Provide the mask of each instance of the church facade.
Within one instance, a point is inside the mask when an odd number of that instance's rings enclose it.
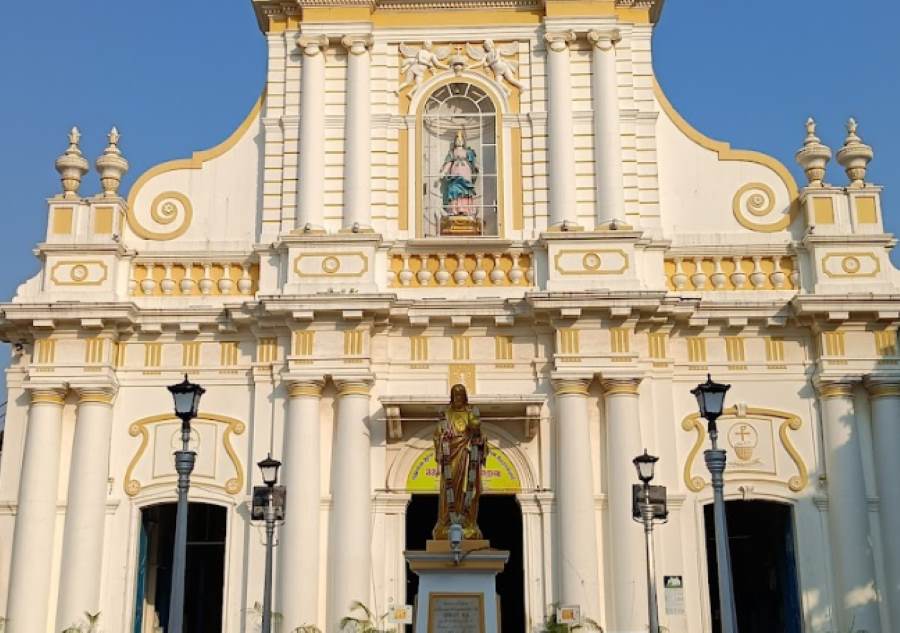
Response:
[[[710,443],[690,390],[708,376],[731,385],[719,434],[728,454],[726,485],[739,622],[748,630],[889,633],[900,625],[900,425],[900,276],[888,258],[895,239],[883,230],[880,188],[865,179],[872,153],[851,121],[843,148],[823,146],[811,121],[797,132],[802,184],[776,159],[707,138],[676,113],[653,74],[651,39],[663,0],[252,0],[269,53],[265,89],[249,115],[222,144],[142,173],[127,194],[118,190],[128,165],[114,130],[92,177],[75,131],[58,163],[63,191],[49,199],[46,239],[36,247],[42,270],[0,307],[0,335],[13,346],[0,477],[0,612],[10,633],[57,633],[67,628],[155,633],[167,622],[179,429],[166,387],[187,375],[206,388],[191,437],[197,460],[190,491],[187,621],[192,630],[257,631],[263,592],[264,538],[249,509],[258,462],[269,453],[282,460],[287,509],[275,552],[275,612],[282,633],[310,624],[332,633],[357,600],[377,614],[416,599],[403,551],[422,547],[436,519],[437,468],[430,438],[452,384],[465,384],[489,441],[480,524],[486,538],[512,555],[498,583],[504,630],[537,632],[554,605],[572,605],[613,633],[647,631],[644,535],[632,518],[633,458],[646,449],[660,457],[655,483],[667,486],[669,521],[655,530],[661,622],[672,633],[719,631],[710,506],[712,494],[702,452]],[[838,185],[822,181],[832,152],[848,176]]]

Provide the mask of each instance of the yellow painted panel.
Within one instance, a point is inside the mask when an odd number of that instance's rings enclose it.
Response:
[[[877,215],[875,198],[870,196],[861,196],[856,199],[857,221],[860,224],[877,224]]]
[[[813,203],[814,219],[816,224],[829,225],[835,223],[834,205],[832,198],[814,198]]]
[[[109,234],[113,233],[113,213],[114,209],[111,207],[98,207],[94,209],[94,215],[93,230],[94,234]]]
[[[481,472],[484,493],[499,492],[507,493],[521,491],[521,481],[515,465],[505,453],[497,448],[491,446]],[[440,470],[434,455],[434,449],[430,448],[422,452],[412,465],[407,477],[407,492],[438,493]]]
[[[58,207],[53,210],[52,225],[52,233],[58,235],[69,235],[72,233],[73,221],[73,208],[69,207]]]

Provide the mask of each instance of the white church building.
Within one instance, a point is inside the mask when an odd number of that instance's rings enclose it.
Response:
[[[256,463],[270,453],[282,461],[287,513],[275,549],[275,609],[281,633],[309,624],[331,633],[357,600],[381,615],[392,605],[414,604],[417,583],[402,552],[423,547],[437,516],[437,470],[430,438],[454,383],[465,384],[490,442],[479,524],[493,546],[511,552],[498,584],[503,631],[536,633],[555,604],[574,605],[610,633],[648,630],[643,531],[632,519],[633,458],[645,448],[660,457],[655,481],[668,487],[669,521],[655,530],[661,622],[669,633],[720,632],[709,480],[702,453],[710,441],[690,389],[708,377],[731,385],[719,431],[729,458],[725,484],[738,617],[741,633],[889,633],[900,629],[900,275],[888,259],[896,238],[884,231],[880,187],[865,180],[872,151],[851,121],[844,146],[832,152],[848,176],[839,183],[822,182],[832,151],[797,120],[798,159],[807,177],[801,184],[774,158],[706,137],[677,113],[654,76],[651,40],[664,0],[252,0],[269,55],[265,87],[252,111],[220,145],[152,168],[120,192],[128,163],[116,131],[100,158],[82,156],[77,130],[57,163],[62,191],[49,198],[46,239],[35,247],[42,269],[0,307],[0,338],[13,344],[0,472],[0,612],[6,633],[58,633],[72,626],[108,633],[157,633],[168,620],[179,426],[166,387],[188,376],[206,388],[191,438],[198,462],[191,481],[185,629],[191,633],[259,631],[265,550],[263,528],[249,519],[252,487],[261,483]]]

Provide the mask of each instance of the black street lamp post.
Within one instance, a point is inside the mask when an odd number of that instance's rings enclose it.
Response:
[[[635,519],[643,523],[644,528],[647,571],[648,611],[649,633],[659,633],[658,602],[656,584],[655,559],[653,544],[653,530],[654,520],[667,517],[664,506],[662,512],[657,511],[657,500],[652,493],[650,483],[654,477],[655,465],[659,458],[648,454],[646,448],[643,454],[638,456],[633,460],[641,485],[635,487],[634,495],[639,513],[635,513]],[[656,491],[665,501],[665,488],[661,486],[655,486]]]
[[[173,397],[176,416],[181,419],[182,449],[175,452],[175,468],[178,475],[177,491],[178,495],[170,601],[167,633],[182,633],[183,625],[188,509],[188,493],[190,485],[190,475],[194,467],[196,454],[189,446],[191,430],[190,421],[197,416],[200,398],[206,392],[203,387],[189,382],[186,374],[183,382],[168,387]]]
[[[725,395],[731,385],[714,383],[709,375],[707,382],[699,385],[690,392],[697,398],[701,417],[707,420],[712,449],[704,450],[704,459],[711,476],[714,499],[714,508],[715,540],[722,633],[738,633],[732,578],[728,533],[724,497],[724,473],[726,466],[726,451],[718,447],[718,430],[716,422],[723,412]]]
[[[276,520],[283,519],[283,487],[276,486],[278,478],[278,471],[282,464],[269,454],[266,458],[258,463],[265,486],[255,488],[253,498],[257,498],[257,488],[265,497],[265,503],[261,517],[265,520],[266,538],[265,577],[261,633],[271,633],[272,627],[272,578],[274,534]],[[275,498],[280,496],[280,500]]]

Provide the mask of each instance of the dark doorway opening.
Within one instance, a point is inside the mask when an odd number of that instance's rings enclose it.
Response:
[[[792,509],[789,505],[763,501],[727,501],[726,508],[738,628],[741,633],[801,633],[801,612],[797,574]],[[706,539],[708,577],[713,633],[722,633],[715,552],[713,506],[709,505],[704,508]]]
[[[525,606],[524,599],[525,587],[523,557],[523,534],[521,510],[514,495],[493,494],[481,496],[478,522],[485,538],[489,540],[492,548],[510,551],[510,558],[503,572],[497,576],[497,590],[500,597],[501,629],[508,633],[525,633]],[[423,550],[437,519],[438,505],[438,496],[434,494],[414,494],[407,509],[406,520],[406,549],[411,550]],[[418,592],[418,576],[409,570],[407,565],[407,601],[411,604]]]
[[[226,526],[226,508],[200,503],[189,503],[184,613],[184,633],[222,633],[222,620]],[[176,513],[176,503],[154,505],[142,510],[135,601],[135,613],[132,633],[152,633],[158,627],[165,631],[168,625]]]

